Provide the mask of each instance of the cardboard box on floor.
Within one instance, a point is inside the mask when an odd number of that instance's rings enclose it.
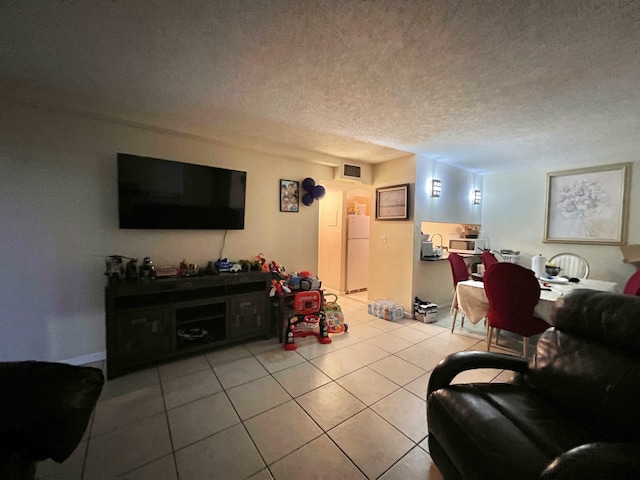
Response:
[[[636,268],[640,268],[640,243],[635,245],[631,245],[621,246],[620,248],[622,252],[623,256],[623,262],[632,264],[636,266]]]

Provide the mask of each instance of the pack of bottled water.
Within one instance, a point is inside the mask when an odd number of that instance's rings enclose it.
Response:
[[[387,299],[379,299],[368,303],[368,313],[377,317],[390,321],[397,320],[404,317],[404,310],[403,306]]]

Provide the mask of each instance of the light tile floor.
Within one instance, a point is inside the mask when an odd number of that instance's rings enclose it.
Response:
[[[276,479],[442,479],[428,452],[425,402],[427,383],[432,369],[443,356],[459,350],[486,350],[484,326],[466,323],[451,333],[451,318],[445,306],[436,323],[426,324],[410,319],[390,323],[367,314],[366,292],[339,297],[350,331],[332,336],[332,344],[322,345],[313,337],[296,339],[297,351],[285,351],[276,338],[236,345],[141,370],[107,382],[86,435],[70,459],[61,465],[51,461],[39,463],[37,479],[131,480]],[[497,370],[477,370],[460,375],[454,381],[505,381],[511,374]],[[500,350],[517,354],[522,347],[505,334]]]

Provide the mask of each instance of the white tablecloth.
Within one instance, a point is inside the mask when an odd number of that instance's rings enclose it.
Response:
[[[558,298],[567,293],[573,290],[581,288],[618,293],[622,292],[618,283],[588,279],[583,279],[576,283],[548,283],[548,286],[541,285],[541,288],[550,288],[551,290],[541,290],[540,295],[540,300],[537,305],[534,312],[537,317],[550,323],[550,316],[553,305]],[[484,289],[484,284],[479,281],[470,280],[459,282],[456,289],[459,307],[470,321],[474,324],[485,318],[489,308],[489,304]]]

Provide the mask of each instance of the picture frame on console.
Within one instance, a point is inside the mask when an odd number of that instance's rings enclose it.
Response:
[[[280,179],[280,212],[299,212],[299,181]]]
[[[628,217],[628,193],[630,179],[631,163],[621,163],[608,165],[547,173],[547,191],[544,242],[551,243],[595,244],[602,245],[626,245]]]

